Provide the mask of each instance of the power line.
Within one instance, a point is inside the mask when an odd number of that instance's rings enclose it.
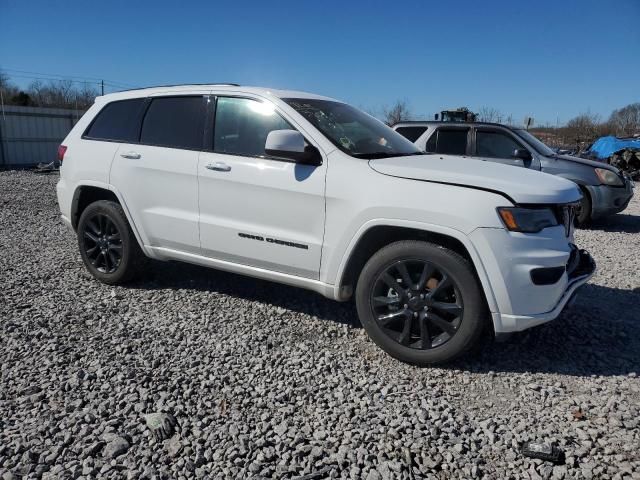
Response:
[[[87,81],[99,82],[104,80],[105,84],[109,84],[120,87],[135,88],[139,88],[139,86],[118,81],[114,81],[96,77],[89,77],[70,75],[65,75],[45,73],[39,72],[27,71],[1,67],[0,69],[9,72],[14,72],[17,74],[27,74],[39,76],[45,79],[54,80],[58,79],[67,80],[71,80],[75,79],[80,80]],[[18,75],[10,74],[13,76],[20,76]]]
[[[98,80],[102,80],[98,77],[77,76],[75,75],[65,75],[46,73],[20,70],[8,68],[3,68],[1,69],[8,71],[17,73],[37,75],[41,76],[56,77],[61,77],[71,79],[77,79]]]
[[[137,86],[129,84],[122,82],[109,80],[98,77],[89,77],[70,75],[63,75],[28,71],[5,68],[1,68],[0,70],[4,70],[10,72],[35,75],[45,77],[48,79],[55,79],[50,77],[56,77],[64,80],[68,79],[71,80],[75,79],[85,81],[93,81],[98,82],[103,80],[107,83],[119,86],[126,87],[132,87],[136,88]]]
[[[35,80],[62,81],[66,81],[77,84],[86,84],[95,85],[102,86],[102,85],[111,87],[114,91],[127,89],[127,86],[115,84],[110,82],[104,81],[73,80],[68,78],[63,79],[61,78],[56,78],[40,76],[28,75],[24,75],[10,74],[9,76],[12,78],[21,78]]]

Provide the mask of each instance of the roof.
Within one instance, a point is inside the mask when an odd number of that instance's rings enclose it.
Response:
[[[111,101],[120,99],[144,97],[160,93],[168,94],[175,93],[177,94],[192,91],[204,91],[209,90],[217,92],[235,94],[253,94],[267,97],[271,96],[279,98],[298,98],[317,99],[333,101],[337,100],[327,97],[306,92],[291,90],[283,90],[264,87],[246,86],[242,86],[235,84],[208,83],[210,84],[190,84],[158,86],[128,90],[108,94],[96,98],[102,101]]]
[[[442,125],[449,126],[464,125],[485,126],[489,126],[500,127],[509,129],[514,130],[520,130],[524,128],[519,127],[515,127],[503,124],[491,122],[449,122],[429,120],[424,121],[404,121],[396,123],[391,126],[392,128],[396,127],[405,126],[423,126]]]

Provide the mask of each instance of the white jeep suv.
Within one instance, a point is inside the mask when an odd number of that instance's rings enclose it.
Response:
[[[214,84],[151,88],[100,96],[60,145],[61,177],[56,189],[63,219],[76,233],[82,259],[93,276],[109,285],[126,282],[142,271],[145,259],[178,260],[258,277],[310,289],[339,302],[355,297],[360,321],[374,342],[395,358],[422,365],[450,361],[477,343],[486,326],[497,335],[521,330],[555,319],[576,291],[592,275],[595,266],[590,256],[573,245],[573,207],[582,197],[576,184],[552,175],[495,164],[476,165],[458,157],[424,153],[380,121],[344,103],[328,98],[300,92]]]

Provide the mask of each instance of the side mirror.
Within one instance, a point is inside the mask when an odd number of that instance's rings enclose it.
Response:
[[[279,157],[295,161],[302,164],[315,165],[322,165],[322,160],[321,156],[316,148],[310,145],[305,146],[305,140],[303,135],[299,132],[295,130],[274,130],[268,133],[265,144],[265,153],[270,156]]]
[[[435,113],[437,114],[434,114],[434,118],[436,122],[437,121],[439,120],[439,114]]]
[[[515,158],[521,159],[525,161],[530,161],[532,158],[531,153],[526,149],[515,149],[512,155],[514,159]]]

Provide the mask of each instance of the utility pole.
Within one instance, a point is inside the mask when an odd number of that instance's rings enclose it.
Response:
[[[104,80],[101,80],[101,95],[104,96]]]

